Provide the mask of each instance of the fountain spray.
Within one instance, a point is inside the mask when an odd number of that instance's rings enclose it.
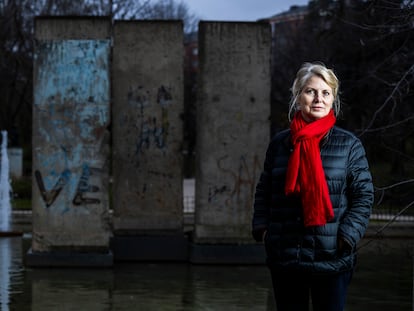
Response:
[[[11,208],[10,199],[11,187],[9,177],[9,161],[7,151],[7,131],[1,131],[2,135],[1,154],[0,177],[0,231],[9,231],[10,222]]]

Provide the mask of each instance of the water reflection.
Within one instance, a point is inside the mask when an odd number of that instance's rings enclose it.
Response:
[[[348,305],[347,310],[354,311],[365,311],[369,309],[377,311],[395,310],[402,311],[414,310],[413,299],[414,288],[413,287],[413,266],[414,244],[413,239],[385,239],[374,242],[360,251],[359,261],[349,294]]]
[[[119,263],[112,269],[23,269],[21,263],[21,237],[0,238],[1,290],[2,310],[21,310],[45,311],[54,310],[86,310],[91,311],[100,310],[143,310],[147,311],[156,310],[192,311],[205,310],[275,310],[268,271],[264,266],[214,266],[179,264]],[[409,311],[412,307],[412,244],[402,241],[389,240],[377,242],[367,247],[361,252],[359,265],[350,290],[347,311],[364,311],[370,308],[377,311],[388,310]],[[6,257],[7,248],[10,256]],[[7,266],[9,261],[8,269],[2,268]]]

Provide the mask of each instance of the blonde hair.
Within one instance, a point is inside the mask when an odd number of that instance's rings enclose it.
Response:
[[[289,105],[289,110],[288,117],[290,121],[293,115],[297,110],[298,107],[297,102],[298,98],[309,79],[315,76],[322,78],[331,88],[334,96],[333,109],[336,116],[338,116],[340,109],[339,86],[339,81],[332,69],[328,69],[323,63],[317,62],[311,63],[306,61],[300,68],[297,73],[291,89],[292,96]]]

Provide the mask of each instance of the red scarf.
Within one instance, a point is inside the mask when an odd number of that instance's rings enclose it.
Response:
[[[292,136],[293,150],[288,163],[285,191],[286,195],[293,194],[300,194],[303,208],[304,220],[305,226],[318,226],[326,224],[327,221],[332,219],[334,215],[320,155],[320,149],[319,145],[321,140],[334,125],[336,120],[332,110],[327,116],[313,122],[308,123],[304,120],[300,111],[296,113],[290,127]]]

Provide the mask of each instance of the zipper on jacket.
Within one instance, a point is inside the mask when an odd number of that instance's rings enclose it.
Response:
[[[300,263],[301,261],[301,256],[302,242],[300,241],[298,241],[296,253],[297,262]]]

